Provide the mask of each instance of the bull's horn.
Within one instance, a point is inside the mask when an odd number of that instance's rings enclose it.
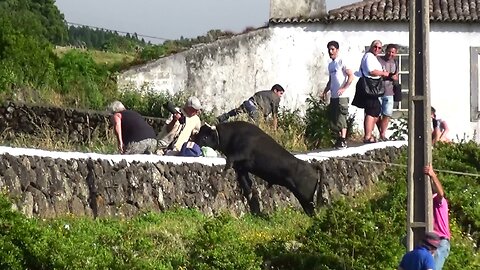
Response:
[[[206,126],[213,130],[216,130],[216,126],[215,125],[211,125],[207,123],[205,123]]]

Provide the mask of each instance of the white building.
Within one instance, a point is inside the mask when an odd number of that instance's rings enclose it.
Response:
[[[220,111],[231,109],[258,90],[268,89],[275,83],[281,84],[287,90],[282,105],[288,108],[305,108],[305,100],[311,94],[318,95],[328,80],[327,65],[329,60],[326,45],[331,39],[339,42],[341,57],[350,62],[353,69],[357,70],[361,57],[372,40],[379,39],[385,44],[394,43],[402,47],[402,52],[408,53],[409,37],[408,0],[369,0],[342,7],[325,13],[324,1],[295,0],[272,0],[269,25],[251,32],[200,46],[131,69],[120,75],[118,83],[121,88],[140,88],[144,85],[153,90],[174,92],[185,91],[198,96],[208,109]],[[474,138],[480,142],[480,126],[478,122],[480,116],[478,95],[480,74],[478,69],[480,50],[480,0],[431,1],[431,20],[429,42],[431,104],[437,109],[437,113],[449,123],[453,138]],[[401,74],[400,79],[407,99],[408,93],[408,54],[401,54],[400,58]],[[356,113],[360,127],[364,112],[351,106],[351,112]],[[396,110],[405,112],[407,104],[406,100],[396,105]],[[353,84],[348,92],[353,99],[354,90]]]

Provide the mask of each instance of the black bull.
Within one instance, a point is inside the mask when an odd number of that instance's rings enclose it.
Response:
[[[212,126],[206,125],[202,126],[194,141],[201,146],[208,146],[223,153],[226,157],[226,162],[225,171],[232,167],[235,171],[240,185],[249,203],[252,212],[257,212],[258,203],[252,203],[252,182],[249,176],[249,172],[263,179],[271,185],[278,185],[283,186],[290,190],[298,200],[306,213],[309,215],[314,215],[314,195],[317,184],[316,172],[309,163],[299,159],[286,150],[267,134],[255,125],[241,121],[235,121]]]

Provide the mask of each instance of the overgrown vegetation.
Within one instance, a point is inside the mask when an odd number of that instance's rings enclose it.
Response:
[[[336,269],[394,269],[405,250],[400,241],[405,232],[406,169],[392,168],[381,183],[356,199],[342,199],[320,210],[313,219],[299,212],[287,209],[264,218],[247,215],[239,219],[226,214],[208,217],[193,210],[181,209],[158,214],[146,213],[130,220],[104,219],[94,220],[87,218],[68,217],[50,220],[28,219],[12,209],[11,204],[3,196],[0,200],[0,269]],[[234,34],[213,30],[203,37],[166,42],[161,45],[146,45],[135,36],[123,37],[83,28],[74,35],[75,28],[67,29],[62,15],[51,0],[0,0],[0,101],[6,99],[80,108],[101,109],[113,99],[121,99],[128,107],[148,116],[166,117],[168,114],[162,105],[169,99],[181,107],[187,97],[181,95],[118,93],[114,79],[117,71],[126,66],[183,50],[197,43],[206,42]],[[451,206],[452,249],[444,269],[478,269],[480,265],[478,249],[480,234],[479,176],[439,173]],[[300,151],[329,145],[331,137],[324,104],[318,99],[310,98],[305,118],[296,111],[282,110],[278,130],[274,132],[265,122],[263,128],[288,149]],[[480,151],[478,145],[472,142],[456,144],[437,144],[434,151],[435,168],[479,175]],[[73,147],[66,138],[57,138],[56,132],[45,129],[41,135],[19,135],[9,144],[55,150],[87,151],[105,153],[113,152],[115,148],[114,140]],[[69,45],[101,49],[106,51],[127,53],[127,57],[117,56],[113,61],[101,58],[84,49],[72,49],[59,52],[54,45]],[[201,117],[212,124],[215,116],[205,111]],[[91,34],[108,38],[86,39]],[[399,136],[404,127],[400,121]]]
[[[258,217],[247,215],[239,219],[225,213],[210,218],[194,210],[180,209],[157,214],[145,213],[130,220],[77,218],[71,217],[49,220],[28,219],[12,209],[9,202],[4,199],[0,200],[0,269],[300,269],[352,269],[395,269],[405,250],[401,240],[405,234],[406,210],[406,168],[391,167],[377,185],[369,188],[354,198],[343,198],[326,207],[320,209],[315,217],[311,218],[298,211],[284,209],[266,217]],[[480,255],[478,250],[480,210],[478,199],[480,185],[478,177],[439,172],[439,176],[446,190],[451,209],[452,249],[443,269],[478,269],[480,265]],[[439,145],[433,152],[435,169],[463,171],[478,174],[480,149],[475,143]]]
[[[90,142],[82,144],[77,142],[72,142],[68,135],[59,133],[52,128],[47,126],[48,127],[43,127],[35,134],[27,134],[19,133],[12,137],[6,134],[0,134],[0,143],[2,146],[17,147],[25,147],[53,151],[83,152],[92,153],[113,154],[118,153],[117,148],[116,138],[113,132],[113,129],[109,130],[107,136],[107,140],[96,137],[92,138]]]
[[[84,27],[77,28],[73,27],[67,28],[62,15],[52,1],[24,0],[2,0],[0,7],[0,35],[0,101],[10,100],[64,107],[103,110],[108,103],[116,99],[122,100],[128,108],[135,110],[146,116],[167,117],[168,113],[163,106],[168,100],[182,107],[187,97],[182,93],[173,96],[167,93],[153,93],[146,88],[142,93],[124,91],[118,92],[115,80],[118,71],[127,66],[186,49],[198,43],[210,42],[226,36],[231,37],[234,33],[211,30],[204,36],[191,39],[182,38],[174,41],[167,41],[160,45],[147,44],[135,35],[131,35],[123,37],[114,32]],[[297,111],[283,110],[279,118],[279,129],[275,132],[267,125],[261,126],[280,143],[290,150],[299,151],[331,145],[331,133],[326,115],[326,106],[319,100],[312,97],[308,100],[308,110],[305,118]],[[34,137],[30,135],[21,136],[15,141],[10,141],[5,143],[26,147],[44,145],[49,148],[54,145],[60,148],[51,150],[71,150],[71,147],[64,148],[56,143],[64,138]],[[214,123],[215,119],[211,112],[203,111],[201,117],[205,122]],[[102,142],[80,147],[87,149],[105,149]],[[53,45],[75,44],[81,42],[83,49],[60,47]],[[109,53],[93,52],[88,48],[100,49]],[[117,52],[126,52],[125,57],[121,57]],[[29,144],[19,145],[22,141]]]
[[[85,27],[67,27],[63,16],[55,5],[54,0],[0,0],[0,67],[0,101],[10,100],[59,106],[89,109],[103,109],[107,103],[119,97],[116,84],[116,76],[118,71],[133,65],[141,63],[169,54],[187,49],[195,44],[211,41],[234,34],[215,30],[209,31],[205,36],[189,39],[183,38],[179,40],[167,41],[159,45],[149,44],[142,40],[135,34],[122,36],[115,32]],[[101,50],[106,53],[95,52],[91,49]]]

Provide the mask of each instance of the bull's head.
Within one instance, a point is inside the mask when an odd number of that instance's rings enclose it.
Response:
[[[218,147],[219,141],[218,132],[215,126],[211,126],[207,124],[206,124],[201,127],[199,131],[196,135],[195,137],[195,141],[200,147],[205,146],[212,147],[210,148],[217,149]]]

